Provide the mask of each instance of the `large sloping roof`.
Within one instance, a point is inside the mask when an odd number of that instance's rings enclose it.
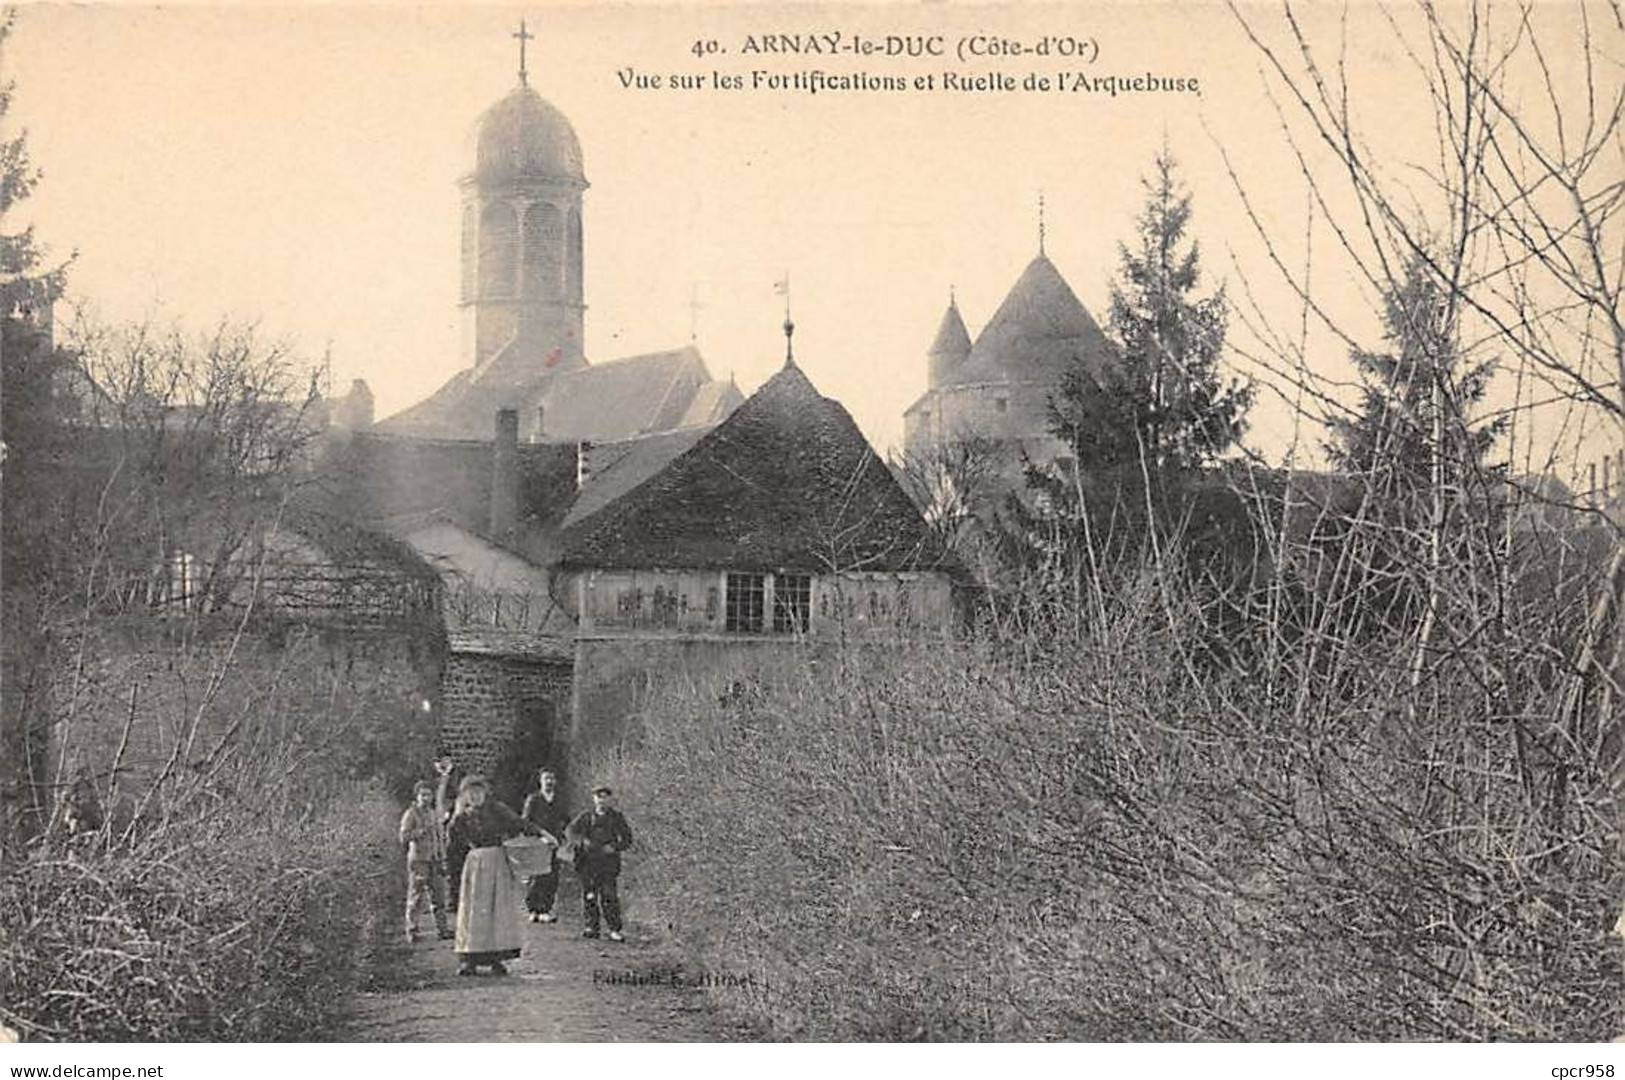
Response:
[[[323,481],[311,487],[322,489],[324,501],[336,511],[358,520],[381,523],[394,534],[438,516],[488,538],[492,479],[492,441],[427,439],[363,432],[334,447],[322,465]],[[516,475],[520,521],[541,528],[556,528],[574,495],[576,450],[573,445],[521,443],[517,448]]]
[[[657,473],[676,457],[690,449],[709,429],[704,427],[693,427],[617,442],[595,444],[588,456],[590,474],[572,502],[563,522],[564,527],[568,528],[611,503]]]
[[[461,371],[427,399],[379,423],[376,428],[383,433],[433,438],[490,439],[497,408],[517,408],[525,431],[533,423],[538,405],[545,409],[544,439],[558,441],[614,441],[699,423],[713,423],[724,414],[730,401],[737,403],[738,392],[712,379],[697,348],[689,347],[641,355],[562,372],[545,371],[521,384],[490,384],[470,378],[469,370]]]
[[[989,382],[1056,382],[1074,360],[1098,363],[1107,355],[1108,345],[1102,331],[1048,257],[1040,254],[1029,264],[977,338],[966,361],[955,370],[947,382],[953,385]]]
[[[839,402],[822,397],[796,365],[789,363],[713,430],[665,468],[601,510],[582,518],[563,536],[561,564],[568,567],[778,570],[917,569],[941,564],[920,515]]]
[[[697,442],[710,428],[696,427],[595,444],[587,454],[590,472],[586,484],[577,490],[577,447],[572,443],[521,443],[517,448],[518,509],[522,536],[504,540],[490,538],[489,521],[492,478],[492,441],[444,440],[360,433],[332,449],[324,467],[324,482],[309,489],[322,492],[324,506],[355,519],[370,522],[386,533],[402,537],[443,520],[539,564],[552,561],[559,531],[598,511],[655,474]]]

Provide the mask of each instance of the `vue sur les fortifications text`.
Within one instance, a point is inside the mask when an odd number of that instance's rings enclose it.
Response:
[[[686,52],[711,64],[703,69],[647,68],[629,65],[616,69],[616,79],[623,90],[695,92],[892,93],[1044,94],[1087,95],[1108,99],[1155,94],[1201,95],[1202,80],[1189,70],[1160,70],[1153,64],[1103,65],[1100,41],[1087,33],[1041,34],[1019,37],[991,34],[862,34],[832,30],[823,32],[750,34],[735,42],[709,37],[688,42]],[[842,65],[855,58],[867,66],[848,68]]]

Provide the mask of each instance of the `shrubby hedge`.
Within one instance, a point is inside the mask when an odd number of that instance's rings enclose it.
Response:
[[[987,626],[967,640],[905,650],[813,649],[767,669],[719,671],[711,682],[676,677],[654,690],[609,770],[644,829],[629,894],[636,913],[670,928],[699,968],[757,976],[752,987],[713,990],[716,1003],[771,1037],[796,1039],[1343,1040],[1608,1040],[1625,1024],[1621,947],[1611,935],[1620,869],[1606,786],[1591,744],[1530,764],[1537,777],[1567,777],[1563,806],[1532,804],[1510,717],[1555,716],[1565,679],[1533,650],[1490,697],[1472,651],[1415,685],[1398,641],[1262,653],[1194,648],[1215,621],[1196,590],[1148,572],[1102,589],[1072,627]]]
[[[0,1020],[30,1040],[99,1041],[305,1041],[341,1037],[346,997],[366,975],[371,951],[398,927],[398,858],[392,834],[396,805],[375,788],[358,785],[330,809],[314,813],[271,799],[225,803],[126,839],[107,832],[35,844],[0,877]]]

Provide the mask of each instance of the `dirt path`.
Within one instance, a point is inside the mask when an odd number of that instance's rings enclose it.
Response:
[[[403,940],[379,951],[373,988],[359,997],[345,1038],[356,1041],[471,1042],[728,1041],[745,1037],[740,1031],[727,1029],[708,1007],[704,991],[673,984],[672,972],[682,973],[674,952],[649,928],[630,918],[624,945],[580,937],[579,901],[568,903],[561,897],[560,923],[524,923],[523,956],[507,964],[510,975],[459,977],[451,941],[430,940],[408,946]]]

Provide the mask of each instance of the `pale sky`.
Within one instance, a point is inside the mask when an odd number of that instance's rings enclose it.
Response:
[[[424,397],[458,370],[458,178],[471,167],[469,134],[477,115],[516,83],[515,24],[529,20],[531,84],[572,120],[584,153],[587,358],[595,362],[687,343],[696,291],[698,343],[712,372],[753,390],[783,362],[782,305],[772,283],[790,274],[798,360],[821,391],[842,401],[881,451],[901,441],[902,411],[925,389],[925,353],[952,286],[974,337],[1037,249],[1036,201],[1045,193],[1048,254],[1102,324],[1110,280],[1143,198],[1138,182],[1166,137],[1193,193],[1209,288],[1223,280],[1239,296],[1243,273],[1276,322],[1295,326],[1298,307],[1269,268],[1220,158],[1224,146],[1282,250],[1301,260],[1306,200],[1249,47],[1229,13],[1217,5],[966,6],[961,4],[792,6],[187,7],[33,6],[23,9],[5,64],[43,181],[24,211],[54,253],[78,252],[69,290],[115,320],[155,311],[199,325],[224,317],[251,319],[314,354],[331,345],[336,385],[365,377],[384,417]],[[652,75],[850,70],[909,78],[952,72],[1197,77],[1201,94],[953,91],[891,93],[624,89],[618,72],[629,67]],[[1057,57],[971,58],[745,55],[754,35],[838,33],[843,39],[940,34],[951,52],[963,35],[1074,38],[1099,45],[1093,65]],[[1371,86],[1371,119],[1396,161],[1431,145],[1400,57],[1379,45],[1361,48],[1356,69]],[[1262,392],[1248,440],[1276,459],[1292,438],[1289,411]],[[1375,302],[1350,284],[1332,297],[1374,347]],[[1379,42],[1385,29],[1372,8],[1354,8],[1361,41]],[[1337,8],[1306,11],[1308,28],[1335,42]],[[1345,349],[1329,339],[1313,361],[1328,373],[1346,370]],[[1317,281],[1339,280],[1331,242],[1317,239]],[[696,58],[692,46],[712,39],[724,52]]]

